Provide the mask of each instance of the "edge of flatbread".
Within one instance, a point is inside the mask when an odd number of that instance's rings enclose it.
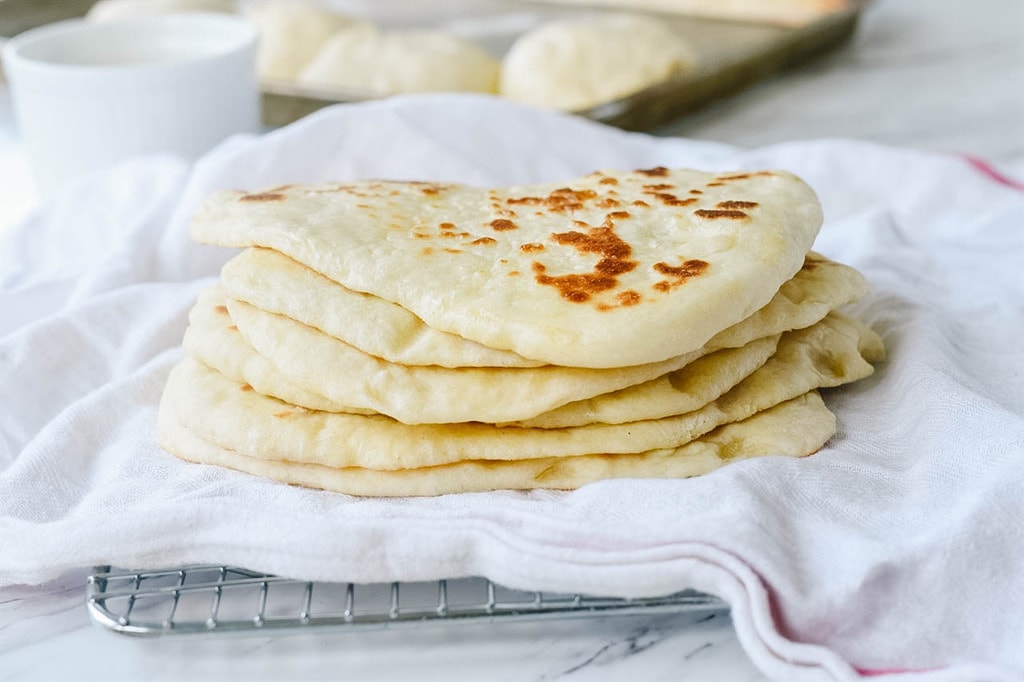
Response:
[[[255,192],[227,191],[212,195],[193,216],[189,233],[200,242],[231,247],[261,246],[274,248],[352,290],[375,295],[408,309],[431,327],[495,348],[557,365],[604,368],[649,364],[695,351],[716,334],[761,309],[801,267],[822,223],[821,207],[813,191],[798,177],[781,170],[715,173],[657,167],[629,172],[603,170],[568,182],[485,190],[456,184],[373,181],[280,186]]]
[[[818,451],[835,434],[836,421],[817,393],[812,391],[745,419],[721,427],[680,447],[629,455],[603,455],[511,461],[469,461],[427,468],[383,471],[354,467],[340,468],[291,461],[258,459],[205,441],[181,425],[172,406],[160,405],[158,432],[160,446],[177,457],[192,462],[220,466],[290,484],[359,496],[425,496],[506,489],[574,489],[591,482],[616,478],[682,478],[706,474],[734,461],[766,456],[804,457]]]

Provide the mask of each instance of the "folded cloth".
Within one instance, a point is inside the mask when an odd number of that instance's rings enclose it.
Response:
[[[1011,679],[1024,667],[1024,348],[1024,193],[984,174],[963,159],[846,141],[795,142],[753,150],[624,133],[581,120],[474,96],[426,96],[331,108],[265,137],[231,139],[190,168],[169,159],[140,161],[86,181],[15,228],[0,249],[6,258],[0,281],[0,584],[41,582],[72,568],[96,564],[151,568],[206,562],[226,563],[308,580],[377,581],[437,579],[481,575],[514,588],[635,597],[665,594],[690,586],[728,599],[741,643],[764,673],[782,679],[851,679],[888,670],[919,670],[914,680]],[[169,369],[179,360],[187,310],[233,252],[191,243],[184,229],[191,211],[214,189],[263,187],[288,182],[374,178],[462,181],[487,186],[571,178],[598,168],[642,168],[656,165],[722,170],[774,167],[795,171],[819,192],[827,218],[815,250],[861,269],[874,289],[853,311],[883,335],[890,357],[871,378],[825,394],[840,431],[821,452],[803,461],[770,457],[733,464],[707,476],[685,480],[611,480],[570,492],[499,492],[416,499],[363,499],[292,487],[218,468],[181,462],[155,445],[155,409]]]

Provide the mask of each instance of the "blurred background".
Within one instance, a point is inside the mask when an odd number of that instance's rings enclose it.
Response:
[[[451,0],[431,2],[401,0],[0,0],[0,41],[41,24],[79,16],[98,23],[143,14],[198,10],[238,13],[250,17],[261,31],[259,64],[264,126],[281,126],[327,104],[408,93],[458,90],[487,93],[536,106],[559,109],[631,130],[756,146],[794,139],[847,137],[985,159],[1013,178],[1024,176],[1024,3],[1016,0],[755,0],[723,3],[712,0],[551,0],[547,1]],[[31,206],[36,199],[26,174],[8,91],[0,83],[0,169],[7,216]],[[622,13],[641,21],[623,23]]]

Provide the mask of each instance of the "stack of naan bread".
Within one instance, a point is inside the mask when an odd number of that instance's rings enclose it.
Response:
[[[171,372],[159,413],[159,439],[164,448],[185,459],[225,466],[290,483],[367,496],[420,495],[500,489],[573,488],[604,478],[694,476],[746,457],[813,454],[835,433],[835,420],[815,390],[866,377],[884,353],[880,339],[865,325],[835,310],[865,294],[866,284],[857,271],[809,251],[821,223],[820,205],[805,183],[783,171],[707,173],[661,168],[598,172],[567,183],[487,190],[452,184],[374,181],[225,192],[210,198],[192,221],[192,236],[208,244],[246,248],[224,267],[218,284],[198,298],[184,340],[187,358]]]

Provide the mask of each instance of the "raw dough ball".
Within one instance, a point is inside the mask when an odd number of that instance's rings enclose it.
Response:
[[[289,0],[276,0],[254,5],[248,9],[247,15],[260,31],[260,45],[257,60],[258,75],[264,80],[295,80],[302,68],[312,60],[319,50],[332,35],[357,23],[355,19],[308,3]]]
[[[427,30],[382,32],[370,25],[360,25],[336,34],[325,44],[315,58],[301,73],[299,81],[310,86],[347,89],[381,95],[418,92],[451,91],[496,92],[499,64],[481,48],[453,36]]]
[[[514,43],[503,61],[500,92],[510,99],[543,107],[574,111],[582,110],[621,98],[667,79],[694,64],[692,54],[680,38],[661,22],[651,17],[626,14],[611,14],[553,21],[525,34]]]

